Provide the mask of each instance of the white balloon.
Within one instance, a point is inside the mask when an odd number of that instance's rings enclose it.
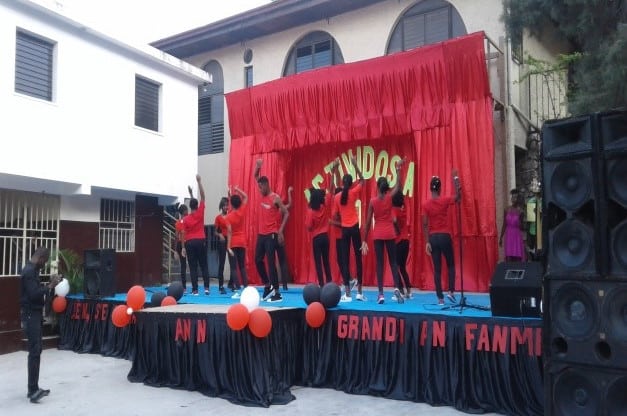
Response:
[[[259,306],[260,298],[259,293],[256,288],[252,286],[248,286],[242,291],[240,299],[240,303],[246,306],[249,312],[250,312]]]
[[[64,277],[61,282],[58,283],[55,287],[55,294],[60,297],[64,297],[69,293],[70,287],[68,280]]]

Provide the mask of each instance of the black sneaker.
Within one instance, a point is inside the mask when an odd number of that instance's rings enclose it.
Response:
[[[287,284],[283,284],[283,289],[284,291],[288,291],[288,287]]]
[[[267,300],[267,302],[271,303],[276,302],[282,302],[283,299],[281,294],[280,293],[276,293]]]
[[[221,294],[225,294],[227,293],[225,289],[223,288],[225,287],[220,287],[219,289],[219,293]]]
[[[271,297],[275,294],[275,291],[273,287],[271,286],[265,286],[264,289],[262,297],[262,300],[265,301]]]
[[[228,289],[229,289],[233,291],[234,290],[234,286],[232,282],[229,279],[229,282],[227,284]]]
[[[41,388],[31,394],[29,398],[31,403],[38,403],[40,399],[50,394],[50,390],[46,389],[41,389]]]

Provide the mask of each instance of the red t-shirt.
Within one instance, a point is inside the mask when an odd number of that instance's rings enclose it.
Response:
[[[450,197],[439,197],[430,199],[423,205],[423,212],[428,218],[428,230],[429,234],[442,233],[451,233],[451,229],[448,223],[448,210],[449,206],[454,204],[455,202],[454,198]]]
[[[247,204],[243,203],[237,210],[231,210],[224,220],[231,225],[232,234],[231,243],[231,247],[246,247],[246,236],[244,231],[246,210]]]
[[[355,206],[356,201],[359,199],[362,187],[360,182],[358,182],[349,189],[346,206],[341,204],[341,192],[335,195],[334,200],[334,212],[339,212],[342,227],[351,227],[358,224],[359,220],[357,210]]]
[[[199,205],[197,210],[189,214],[182,219],[183,224],[183,228],[185,235],[185,242],[194,239],[205,239],[204,220],[205,203],[202,200]]]
[[[317,211],[310,208],[307,211],[305,220],[305,224],[306,228],[310,231],[312,237],[315,237],[320,234],[324,233],[328,233],[329,227],[329,206],[331,202],[331,195],[328,193],[325,197],[325,202]]]
[[[223,214],[218,214],[215,218],[214,222],[215,232],[219,234],[220,234],[226,238],[227,236],[227,229],[226,216],[221,215]]]
[[[267,235],[275,233],[278,233],[281,224],[278,220],[279,216],[280,211],[274,201],[280,197],[275,193],[270,193],[267,195],[261,197],[260,204],[260,213],[258,234],[263,235]]]
[[[393,222],[394,219],[392,211],[392,200],[391,193],[387,192],[382,198],[376,197],[372,198],[370,202],[373,210],[374,227],[372,232],[373,240],[393,240],[396,238],[396,234]]]
[[[393,207],[393,214],[396,218],[398,227],[399,227],[400,231],[399,235],[397,235],[396,240],[398,242],[402,240],[408,240],[410,236],[409,225],[409,219],[410,221],[409,215],[407,210],[404,206],[402,207]]]
[[[183,238],[184,241],[185,239],[184,228],[182,219],[180,219],[176,221],[175,226],[176,233],[177,237],[177,241],[180,241],[181,239],[181,234]]]

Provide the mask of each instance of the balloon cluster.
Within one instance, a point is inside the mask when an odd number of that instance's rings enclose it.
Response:
[[[142,309],[146,301],[146,293],[144,288],[140,285],[132,286],[127,293],[127,298],[126,305],[119,305],[114,308],[111,316],[112,318],[112,323],[117,327],[122,328],[130,323],[133,312]]]
[[[53,299],[52,306],[53,312],[60,313],[64,312],[67,306],[67,301],[66,297],[69,292],[70,288],[69,281],[64,277],[55,287],[55,298]]]
[[[233,330],[238,331],[243,329],[248,326],[251,333],[258,338],[264,338],[270,333],[272,326],[272,320],[270,315],[267,310],[259,307],[260,299],[259,293],[253,286],[248,286],[241,292],[240,303],[232,305],[228,310],[226,316],[227,325]]]
[[[305,315],[308,325],[314,328],[318,328],[323,325],[326,319],[326,309],[335,307],[339,303],[341,296],[341,290],[339,286],[332,282],[329,282],[322,287],[322,290],[317,284],[311,283],[305,286],[303,290],[303,299],[308,306],[307,307]]]

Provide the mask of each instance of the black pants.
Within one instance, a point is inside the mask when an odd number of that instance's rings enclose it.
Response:
[[[455,290],[455,270],[452,240],[450,234],[442,233],[438,233],[429,235],[429,241],[432,251],[431,255],[434,268],[434,281],[438,298],[443,299],[441,279],[441,256],[443,255],[446,261],[448,272],[448,290],[452,292]]]
[[[238,290],[240,286],[238,275],[238,270],[241,277],[243,287],[248,287],[248,280],[245,265],[246,248],[242,247],[232,247],[233,256],[229,256],[229,263],[231,271],[230,274],[230,280],[233,285],[233,290]]]
[[[329,259],[329,249],[330,243],[327,233],[322,233],[315,236],[312,241],[313,249],[314,262],[318,280],[320,286],[325,285],[325,280],[323,277],[323,265],[324,267],[324,272],[326,276],[326,283],[331,282],[332,280]]]
[[[265,286],[272,285],[278,292],[279,288],[278,277],[275,261],[277,248],[277,234],[273,233],[273,234],[264,235],[258,234],[255,252],[255,264],[258,272]],[[264,257],[267,261],[268,265],[268,271],[264,263]]]
[[[192,285],[192,291],[198,291],[198,267],[200,267],[205,289],[209,291],[209,278],[207,256],[207,249],[205,239],[193,239],[185,242],[185,246],[190,269],[190,274]]]
[[[180,267],[180,272],[181,282],[184,289],[186,288],[186,282],[187,262],[187,258],[182,256],[182,243],[179,241],[177,241],[176,246],[176,251],[179,257]]]
[[[363,274],[362,255],[360,250],[362,242],[358,223],[351,227],[342,227],[342,241],[340,254],[341,260],[340,265],[340,269],[343,279],[344,285],[349,285],[350,279],[350,248],[352,244],[355,257],[358,284],[362,285]]]
[[[397,262],[401,279],[401,285],[404,285],[404,289],[410,289],[411,285],[408,273],[406,269],[409,252],[409,240],[404,239],[397,242],[396,247],[396,252]]]
[[[218,283],[220,288],[222,288],[224,283],[224,270],[226,258],[227,250],[226,251],[227,244],[226,237],[225,240],[220,240],[217,242],[218,260],[219,261],[218,266]]]
[[[41,310],[35,310],[29,311],[23,310],[21,313],[22,324],[25,336],[27,340],[28,352],[27,364],[28,374],[28,394],[36,392],[39,388],[38,384],[40,368],[40,361],[42,349],[42,323],[43,319]]]
[[[281,276],[281,282],[284,288],[287,288],[287,282],[289,274],[287,263],[287,259],[286,252],[284,244],[279,244],[277,240],[277,246],[276,250]]]
[[[392,272],[395,287],[400,288],[400,280],[396,255],[396,243],[394,239],[385,240],[377,239],[374,242],[376,261],[376,274],[379,293],[383,293],[383,283],[384,261],[384,247],[387,252],[389,264]]]

